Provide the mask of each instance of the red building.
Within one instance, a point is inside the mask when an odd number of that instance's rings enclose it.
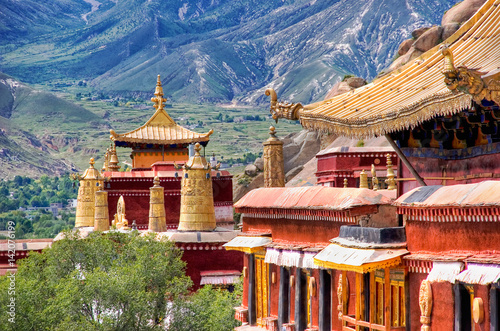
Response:
[[[359,226],[341,226],[337,236],[334,232],[337,225],[330,223],[323,233],[332,235],[329,245],[313,256],[314,266],[306,267],[305,275],[311,275],[319,268],[320,282],[303,283],[301,275],[295,274],[295,281],[300,278],[300,287],[290,287],[289,297],[281,296],[277,305],[259,293],[259,286],[252,287],[251,279],[258,279],[260,272],[274,266],[276,253],[269,253],[268,262],[255,262],[255,270],[249,269],[259,254],[272,252],[275,235],[281,231],[287,235],[305,240],[301,245],[308,247],[324,239],[311,226],[311,221],[295,216],[293,224],[284,209],[268,210],[263,201],[273,201],[274,189],[266,188],[244,197],[241,210],[254,216],[243,217],[243,229],[251,229],[254,224],[270,235],[260,235],[259,241],[246,239],[248,278],[245,289],[248,293],[236,315],[244,321],[244,309],[248,309],[248,325],[257,324],[266,329],[307,330],[500,330],[500,228],[498,224],[500,213],[499,121],[500,117],[500,19],[500,0],[487,0],[477,13],[439,47],[433,48],[411,63],[360,88],[319,103],[303,106],[299,103],[279,103],[273,89],[265,92],[271,96],[271,113],[275,119],[283,118],[300,121],[303,127],[357,139],[385,136],[399,158],[397,177],[397,199],[388,204],[397,208],[382,219],[395,221],[397,226],[384,224],[370,225],[371,218],[361,217],[355,220]],[[318,156],[318,182],[338,186],[347,178],[347,186],[352,186],[361,158],[343,165],[339,157],[343,152],[336,150],[331,156],[332,161],[320,163],[325,154]],[[292,210],[297,215],[317,215],[317,222],[325,221],[324,207],[305,201]],[[272,307],[266,311],[262,308],[262,319],[276,319],[278,323],[267,326],[252,316],[251,306]],[[307,300],[309,288],[313,293],[315,285],[320,293],[331,292],[331,296],[321,295],[322,301]],[[333,195],[323,203],[341,208],[344,204]],[[281,319],[279,307],[286,306],[295,313]],[[294,201],[294,195],[290,193],[280,198],[279,206],[284,201]],[[359,173],[360,186],[368,187],[369,182]],[[305,310],[311,317],[310,321],[296,314]],[[225,246],[237,246],[237,238]]]
[[[163,93],[159,76],[153,100],[156,111],[143,126],[121,135],[111,130],[112,145],[106,154],[102,171],[96,169],[92,159],[89,167],[82,176],[74,176],[80,180],[75,226],[80,232],[136,229],[140,231],[158,232],[160,237],[166,237],[174,242],[178,248],[184,251],[182,259],[187,263],[186,274],[191,277],[195,290],[204,284],[228,286],[237,281],[242,269],[242,253],[236,251],[228,252],[221,247],[239,233],[234,230],[232,194],[232,176],[226,171],[219,170],[217,165],[208,163],[200,153],[201,149],[207,144],[212,131],[205,134],[199,134],[178,125],[165,111]],[[132,167],[131,171],[121,171],[116,153],[116,146],[131,148]]]
[[[369,171],[373,164],[376,176],[381,179],[380,184],[384,185],[387,155],[389,153],[393,164],[397,165],[398,159],[394,149],[389,147],[333,147],[321,151],[316,155],[317,161],[317,169],[316,176],[318,185],[334,187],[344,187],[344,179],[347,179],[347,187],[358,187],[360,174],[362,170]]]

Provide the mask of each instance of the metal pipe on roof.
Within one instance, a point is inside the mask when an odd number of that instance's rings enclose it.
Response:
[[[408,169],[410,172],[421,186],[427,186],[423,179],[422,178],[417,172],[406,157],[402,152],[400,148],[397,145],[389,134],[384,135],[388,141],[395,151],[398,156]]]

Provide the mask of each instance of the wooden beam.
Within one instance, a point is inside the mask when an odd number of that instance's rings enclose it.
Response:
[[[423,179],[422,178],[411,164],[404,154],[402,153],[401,149],[397,145],[389,134],[384,135],[388,141],[393,148],[400,159],[403,162],[410,172],[421,186],[427,186]],[[400,175],[399,172],[398,175]]]

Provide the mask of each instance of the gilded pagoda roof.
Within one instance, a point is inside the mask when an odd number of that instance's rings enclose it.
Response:
[[[414,61],[364,86],[324,101],[304,106],[300,104],[278,103],[276,94],[271,88],[265,92],[271,96],[271,111],[275,119],[281,117],[291,119],[299,119],[304,128],[333,133],[352,138],[363,138],[383,135],[396,131],[415,127],[421,123],[437,116],[455,114],[470,107],[473,96],[458,90],[452,90],[444,83],[443,66],[446,57],[438,45],[425,53]],[[500,61],[500,0],[488,0],[473,17],[443,43],[447,46],[457,64],[480,71],[482,75],[497,71]]]
[[[208,142],[213,130],[203,134],[191,131],[177,124],[168,114],[165,110],[163,103],[167,100],[163,98],[163,90],[161,84],[160,76],[158,75],[155,97],[151,99],[155,104],[156,111],[150,119],[142,126],[132,131],[118,135],[114,130],[110,130],[111,140],[115,141],[134,143],[164,144],[181,144],[201,142]]]

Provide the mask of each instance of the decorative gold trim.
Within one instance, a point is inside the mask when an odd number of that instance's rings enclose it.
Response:
[[[351,271],[359,273],[365,273],[373,271],[377,269],[381,269],[386,268],[397,266],[401,264],[401,257],[399,256],[394,258],[378,262],[367,263],[360,266],[356,266],[344,264],[338,264],[331,262],[318,260],[314,257],[314,263],[319,266],[325,268],[339,270],[347,271]]]
[[[463,92],[472,96],[475,102],[480,104],[484,99],[495,102],[498,105],[500,105],[500,71],[487,74],[476,69],[470,69],[463,65],[455,67],[452,52],[447,45],[442,45],[440,49],[444,57],[444,63],[442,72],[445,77],[444,81],[447,87],[453,92]]]
[[[310,129],[326,133],[336,134],[350,138],[357,139],[378,136],[405,129],[410,129],[417,126],[421,123],[437,116],[446,115],[452,115],[469,108],[471,104],[472,96],[460,92],[456,94],[449,91],[431,95],[421,100],[400,108],[392,113],[381,114],[368,118],[351,118],[347,119],[335,118],[330,117],[310,111],[305,111],[301,112],[300,121],[302,126],[306,129]]]
[[[427,280],[423,280],[421,283],[419,293],[419,304],[421,312],[420,321],[422,324],[421,331],[431,331],[431,326],[430,328],[431,320],[431,315],[433,302],[432,293],[431,283]]]
[[[297,120],[300,118],[300,114],[303,109],[302,104],[298,103],[296,104],[284,102],[277,102],[277,95],[273,88],[269,88],[265,90],[265,95],[271,97],[270,106],[270,112],[273,118],[277,123],[279,118],[282,118],[290,120]]]

